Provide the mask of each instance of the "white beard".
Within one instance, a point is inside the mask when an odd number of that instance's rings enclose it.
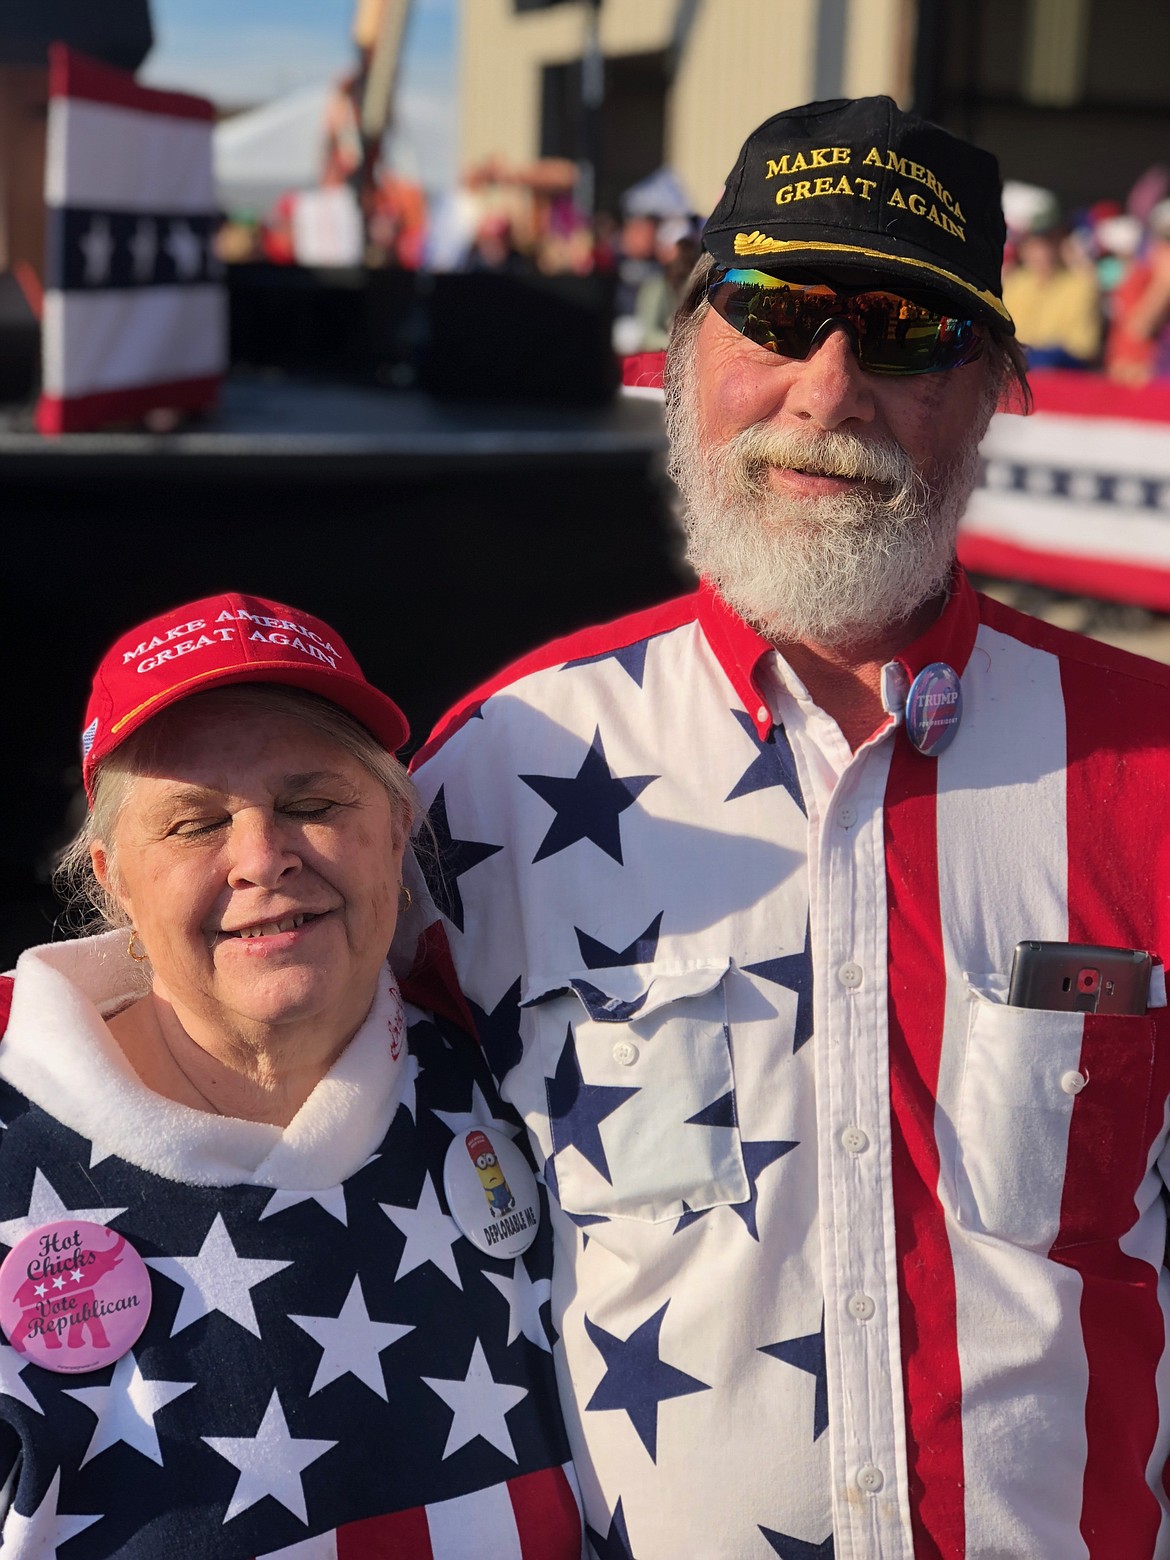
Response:
[[[954,561],[956,532],[979,471],[978,451],[986,420],[979,418],[966,445],[929,482],[897,443],[873,443],[841,430],[809,434],[757,424],[718,447],[705,446],[700,436],[693,365],[683,360],[668,380],[667,427],[671,445],[670,470],[683,500],[682,518],[690,563],[735,610],[770,640],[832,645],[865,640],[906,618],[945,589]],[[778,494],[768,484],[769,465],[864,479],[867,487],[819,499],[799,499]]]

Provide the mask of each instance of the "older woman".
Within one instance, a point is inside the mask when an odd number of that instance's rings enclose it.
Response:
[[[368,683],[335,631],[307,615],[262,599],[225,594],[172,611],[122,637],[99,666],[82,743],[90,814],[65,863],[111,929],[28,951],[17,963],[0,1069],[0,1327],[0,1473],[4,1556],[68,1554],[76,1560],[258,1557],[578,1557],[582,1539],[541,1310],[551,1260],[544,1202],[473,1042],[454,1025],[406,1005],[385,960],[400,907],[414,792],[392,754],[408,733],[398,707]]]

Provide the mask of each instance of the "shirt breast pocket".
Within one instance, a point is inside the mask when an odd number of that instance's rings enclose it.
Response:
[[[1141,1015],[1096,1015],[1022,1008],[992,1001],[972,988],[965,1057],[956,1118],[955,1192],[960,1225],[1042,1253],[1093,1242],[1116,1240],[1133,1225],[1139,1213],[1134,1199],[1146,1169],[1155,1048],[1155,1022]]]
[[[562,1207],[571,1214],[658,1222],[749,1198],[738,1128],[724,982],[728,963],[677,968],[627,968],[570,973],[557,982],[540,981],[524,995],[524,1005],[532,1010],[543,1067],[552,1152],[546,1174]]]

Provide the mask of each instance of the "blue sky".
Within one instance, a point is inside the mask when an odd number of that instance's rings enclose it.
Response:
[[[139,76],[152,85],[181,88],[208,96],[221,106],[255,104],[305,85],[331,80],[352,62],[353,0],[151,0],[156,43]],[[429,186],[450,183],[455,171],[455,68],[458,0],[413,0],[400,74],[397,124],[407,160],[426,162]]]

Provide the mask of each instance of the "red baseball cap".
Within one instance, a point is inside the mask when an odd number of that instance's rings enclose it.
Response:
[[[84,784],[92,798],[92,779],[98,764],[152,717],[186,697],[220,686],[248,683],[283,684],[315,693],[353,715],[391,753],[409,737],[409,724],[396,704],[367,681],[354,657],[336,632],[318,618],[262,597],[227,592],[172,609],[123,634],[105,654],[95,673],[81,740]]]

